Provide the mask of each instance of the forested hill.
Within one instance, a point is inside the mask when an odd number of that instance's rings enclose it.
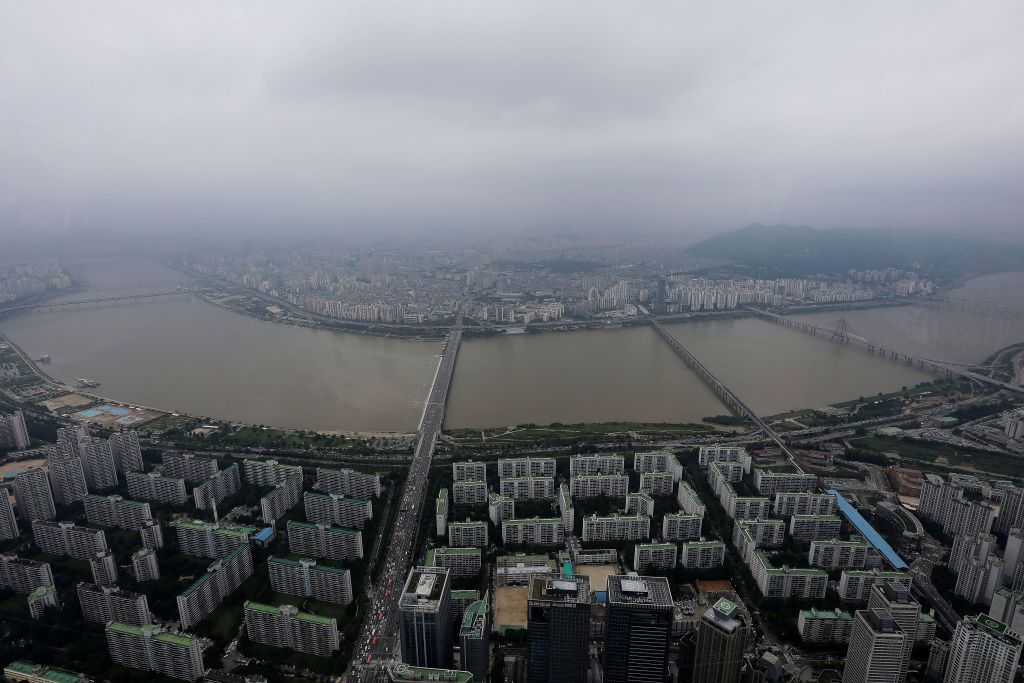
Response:
[[[878,269],[919,264],[934,268],[973,272],[1024,269],[1024,245],[937,232],[890,229],[846,229],[824,230],[801,226],[753,224],[745,228],[715,236],[691,246],[687,251],[693,255],[737,262],[765,272],[794,276],[816,273],[838,273],[853,269]]]

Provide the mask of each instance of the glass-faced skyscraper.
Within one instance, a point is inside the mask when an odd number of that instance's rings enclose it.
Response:
[[[673,609],[672,596],[668,580],[663,577],[610,576],[608,580],[605,631],[604,679],[606,683],[661,683],[665,680],[671,633]]]
[[[588,577],[577,575],[548,574],[531,577],[528,595],[528,648],[527,683],[585,683],[587,679],[591,603]]]
[[[747,618],[737,604],[722,597],[709,609],[705,612],[698,626],[694,662],[693,683],[734,683],[739,680],[745,643],[749,625]]]
[[[452,646],[451,593],[449,571],[443,568],[418,567],[411,570],[399,602],[401,658],[403,662],[411,666],[450,669],[452,664]]]

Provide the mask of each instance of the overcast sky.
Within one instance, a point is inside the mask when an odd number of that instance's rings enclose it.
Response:
[[[886,226],[971,230],[1024,238],[1024,39],[1024,4],[1016,0],[978,2],[568,2],[386,2],[146,2],[33,2],[0,0],[0,232],[110,230],[269,234],[309,231],[495,231],[531,228],[616,231],[673,230],[694,235],[759,222],[839,227]]]

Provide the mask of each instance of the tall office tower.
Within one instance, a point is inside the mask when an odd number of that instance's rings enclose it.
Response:
[[[10,588],[14,593],[27,594],[42,586],[50,586],[54,585],[53,573],[49,563],[37,561],[19,557],[13,554],[0,554],[0,588]]]
[[[482,599],[473,602],[465,611],[459,633],[461,660],[461,669],[472,673],[473,680],[484,681],[489,680],[490,662],[490,637],[491,625],[490,616],[489,593],[485,593]]]
[[[673,602],[668,579],[661,577],[610,576],[608,580],[605,635],[605,682],[610,683],[662,683],[666,676],[673,617]]]
[[[162,457],[162,472],[166,476],[185,480],[192,483],[202,482],[215,476],[218,471],[216,459],[197,456],[190,453],[164,453]]]
[[[118,483],[117,469],[109,441],[87,436],[79,441],[79,450],[86,479],[87,485],[90,491],[102,491],[116,487]]]
[[[945,683],[1010,683],[1015,679],[1022,648],[1022,636],[1008,628],[1005,624],[985,615],[966,617],[959,622],[949,644],[949,653],[945,670]]]
[[[202,657],[203,647],[202,641],[187,634],[171,633],[154,624],[141,627],[114,621],[107,623],[105,630],[110,656],[113,662],[122,666],[155,672],[171,677],[192,681],[202,676],[205,670]]]
[[[162,528],[159,522],[155,520],[151,520],[145,524],[140,529],[140,537],[143,548],[150,549],[159,549],[163,547],[164,543]]]
[[[905,663],[907,655],[907,639],[913,640],[913,636],[905,632],[887,611],[880,609],[857,611],[851,631],[849,647],[843,677],[843,683],[902,683],[905,678]]]
[[[82,460],[75,455],[69,455],[58,448],[48,449],[47,462],[47,468],[55,502],[61,505],[67,505],[85,498],[88,492]]]
[[[531,577],[528,588],[528,644],[527,683],[585,683],[587,679],[591,608],[589,580],[587,576],[577,575],[546,574]]]
[[[452,664],[452,633],[451,592],[449,570],[442,568],[417,567],[410,571],[399,601],[399,611],[401,658],[404,663],[414,666],[450,669]]]
[[[158,560],[154,549],[143,548],[133,553],[131,558],[133,574],[138,582],[142,582],[159,579],[160,573]]]
[[[90,568],[94,583],[103,586],[112,586],[116,584],[118,580],[118,567],[115,556],[109,550],[102,552],[96,553],[95,557],[89,559]]]
[[[276,592],[309,597],[319,601],[347,605],[353,600],[351,575],[348,569],[319,565],[315,560],[308,558],[300,558],[296,560],[271,556],[267,564],[272,589]]]
[[[694,670],[693,683],[736,683],[739,679],[745,643],[749,627],[749,620],[737,604],[725,598],[720,598],[712,607],[705,612],[698,626],[693,662]]]
[[[282,605],[278,606],[246,601],[244,605],[244,614],[247,636],[254,642],[279,647],[292,649],[323,657],[328,657],[339,648],[339,637],[336,619],[299,611],[293,605]]]
[[[30,440],[22,411],[17,411],[10,415],[0,415],[0,448],[7,448],[17,450],[27,449],[30,444]]]
[[[138,433],[134,431],[122,431],[113,434],[108,441],[114,458],[117,471],[123,474],[129,471],[144,472],[144,467]]]
[[[10,489],[6,487],[0,487],[0,540],[10,540],[16,538],[20,533],[16,521],[13,507],[10,499],[11,493]]]
[[[135,593],[121,589],[83,582],[78,584],[77,591],[83,619],[104,625],[111,620],[139,626],[145,626],[153,621],[150,613],[147,595]]]
[[[14,492],[19,514],[24,521],[29,522],[40,520],[51,520],[55,518],[56,512],[53,498],[51,492],[47,470],[43,468],[36,468],[17,473],[14,482]]]
[[[875,583],[869,592],[868,610],[882,610],[889,613],[907,636],[902,672],[904,677],[909,667],[911,651],[917,638],[921,616],[921,605],[911,596],[909,588],[901,584],[889,583]]]

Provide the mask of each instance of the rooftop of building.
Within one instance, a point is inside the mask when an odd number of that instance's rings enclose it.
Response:
[[[85,591],[91,593],[116,595],[124,599],[135,600],[146,596],[144,594],[136,593],[115,586],[103,586],[91,583],[81,582],[77,587],[79,591]]]
[[[388,668],[388,675],[390,680],[396,683],[417,683],[424,682],[449,683],[470,683],[473,679],[472,673],[465,671],[440,669],[412,666],[402,663]]]
[[[49,683],[82,683],[88,680],[85,675],[40,664],[37,664],[22,660],[9,663],[4,669],[4,673],[19,674],[25,676],[32,676]]]
[[[449,528],[453,527],[460,528],[470,528],[485,527],[487,524],[487,522],[478,520],[479,521],[472,521],[469,520],[461,522],[449,522]]]
[[[864,610],[857,612],[875,633],[884,634],[900,634],[904,632],[889,612],[881,609],[874,609],[872,610]]]
[[[287,523],[288,528],[294,528],[321,529],[328,532],[344,535],[354,536],[361,533],[359,530],[350,528],[315,523],[305,522],[290,519]]]
[[[671,589],[668,579],[663,577],[645,577],[622,575],[612,575],[607,578],[607,601],[609,605],[641,605],[651,607],[663,607],[671,610],[673,603]]]
[[[486,624],[490,609],[489,604],[489,594],[485,593],[483,597],[468,606],[463,616],[460,631],[460,635],[482,637]]]
[[[971,628],[983,631],[992,637],[1009,644],[1019,646],[1022,642],[1022,636],[1013,630],[1010,630],[1006,624],[984,614],[980,614],[973,618],[969,616],[964,618],[961,622],[960,626],[967,628]]]
[[[742,610],[738,604],[724,597],[717,599],[713,606],[705,611],[702,618],[725,632],[732,633],[738,628],[742,626],[746,618]]]
[[[449,585],[449,574],[447,569],[424,567],[418,567],[411,570],[407,579],[400,602],[401,606],[432,606],[440,600],[443,594],[445,586]]]
[[[444,546],[432,549],[431,552],[437,555],[456,555],[479,556],[481,553],[481,548],[473,547],[453,547]]]
[[[805,619],[826,620],[849,621],[853,621],[853,615],[850,613],[837,608],[829,610],[821,610],[812,607],[811,609],[801,611]]]
[[[800,576],[827,577],[828,573],[826,571],[818,569],[812,569],[792,568],[787,566],[779,567],[773,567],[771,560],[763,550],[755,550],[754,555],[761,560],[768,572],[772,573],[777,572],[791,575]]]
[[[505,555],[499,556],[495,559],[496,567],[499,569],[521,567],[519,566],[546,564],[554,569],[556,565],[549,555],[535,554],[533,555]]]
[[[873,585],[871,589],[879,591],[886,600],[891,603],[904,604],[915,604],[916,600],[911,596],[910,591],[907,587],[901,584],[889,582],[881,582]]]
[[[502,524],[553,524],[560,525],[564,523],[561,517],[545,518],[534,517],[532,518],[520,518],[504,520]]]
[[[530,601],[554,603],[590,604],[589,579],[584,575],[549,574],[531,577],[528,595]]]

